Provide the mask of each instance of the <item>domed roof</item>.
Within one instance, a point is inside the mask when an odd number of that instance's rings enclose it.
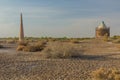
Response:
[[[107,27],[104,22],[103,20],[102,22],[98,27],[98,29],[103,29],[107,28]]]

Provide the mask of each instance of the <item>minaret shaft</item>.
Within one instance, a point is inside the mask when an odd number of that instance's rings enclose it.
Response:
[[[19,40],[20,42],[24,41],[24,34],[23,23],[22,14],[21,12],[20,19],[20,31]]]

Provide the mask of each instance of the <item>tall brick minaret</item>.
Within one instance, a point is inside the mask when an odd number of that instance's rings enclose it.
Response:
[[[23,42],[24,40],[24,33],[23,24],[22,13],[20,15],[20,31],[19,38],[19,42]]]

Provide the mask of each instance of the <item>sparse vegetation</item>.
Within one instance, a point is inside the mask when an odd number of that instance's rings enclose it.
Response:
[[[79,42],[79,40],[77,39],[70,39],[70,42],[78,44]]]
[[[110,38],[110,40],[111,42],[116,43],[120,43],[120,36],[116,35]]]
[[[26,46],[20,45],[19,45],[16,50],[19,51],[23,51],[25,47]]]
[[[109,69],[101,68],[97,70],[92,72],[93,80],[120,80],[120,71],[117,69]]]
[[[23,50],[23,51],[30,52],[42,51],[44,49],[45,45],[35,45],[31,46],[26,46]]]
[[[0,44],[7,48],[0,49],[1,53],[0,51],[0,80],[59,80],[57,79],[64,80],[92,80],[92,78],[94,78],[94,80],[98,80],[93,77],[90,75],[93,70],[97,71],[96,69],[100,68],[98,67],[103,67],[105,68],[104,72],[107,72],[107,69],[114,66],[114,67],[118,69],[115,70],[119,72],[118,68],[119,70],[120,64],[120,55],[118,52],[119,48],[116,46],[119,46],[119,44],[109,43],[104,42],[104,41],[88,39],[83,39],[81,42],[81,39],[73,38],[68,38],[68,40],[62,41],[58,39],[55,39],[55,42],[53,39],[49,40],[43,39],[36,39],[38,40],[32,39],[34,40],[32,43],[32,41],[28,42],[29,39],[26,41],[29,43],[25,44],[21,43],[23,44],[18,45],[17,49],[18,51],[15,50],[16,46],[16,44],[8,44],[0,42],[2,43]],[[109,72],[109,75],[114,75],[113,72],[114,69],[110,69],[112,70],[110,74]],[[119,79],[119,74],[114,73],[117,75],[115,80]],[[76,41],[80,41],[79,44],[77,43],[76,42]],[[96,74],[98,73],[94,73],[94,76],[98,75]],[[112,77],[111,80],[114,80]],[[74,45],[74,41],[75,39],[75,43]],[[71,41],[72,39],[73,41],[73,42]],[[2,52],[3,50],[3,54]],[[84,50],[84,54],[83,52]]]
[[[17,42],[18,41],[12,40],[6,40],[6,43],[9,44],[13,44]]]
[[[28,46],[28,42],[18,42],[18,46],[16,50],[19,51],[24,51],[25,47]]]
[[[44,49],[46,42],[45,41],[41,41],[40,43],[40,41],[36,43],[31,45],[28,45],[28,43],[20,43],[18,46],[17,50],[20,51],[33,52],[40,51]]]
[[[28,44],[28,42],[26,41],[21,41],[23,42],[18,42],[18,45],[27,46]]]
[[[110,38],[113,40],[120,39],[120,36],[118,35],[114,35],[114,36]]]
[[[44,49],[43,53],[43,57],[48,58],[70,58],[78,56],[78,57],[82,54],[80,50],[81,49],[77,49],[74,44],[68,43],[61,43],[63,42],[59,43],[61,42],[57,42],[53,44],[48,46],[48,47]]]
[[[3,45],[0,45],[0,48],[3,48]]]
[[[114,43],[120,43],[120,39],[116,39],[111,41]]]
[[[37,51],[36,47],[34,46],[25,46],[23,50],[24,51],[29,52],[33,52]]]

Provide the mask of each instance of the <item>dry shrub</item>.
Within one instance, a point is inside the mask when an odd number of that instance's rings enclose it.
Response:
[[[25,47],[26,46],[20,45],[17,47],[17,51],[23,51]]]
[[[49,38],[48,41],[51,42],[57,41],[57,39],[53,38]]]
[[[78,44],[79,42],[79,40],[75,39],[71,39],[70,42]]]
[[[29,44],[26,42],[18,42],[18,46],[16,50],[19,51],[24,51],[25,47]]]
[[[13,44],[17,42],[14,40],[6,40],[7,45],[8,44]]]
[[[35,46],[35,47],[38,51],[43,49],[47,43],[47,41],[40,41],[36,43]]]
[[[25,46],[23,50],[23,51],[30,52],[35,52],[36,50],[37,49],[33,46]]]
[[[3,48],[3,45],[0,45],[0,48]]]
[[[25,46],[29,45],[28,44],[28,42],[26,41],[21,41],[23,42],[18,42],[18,45]]]
[[[74,46],[76,45],[69,43],[55,42],[53,43],[47,47],[43,50],[43,54],[42,52],[44,58],[66,58],[79,57],[81,54],[81,50]]]
[[[39,42],[41,41],[38,42],[31,46],[26,46],[24,49],[24,51],[30,52],[34,52],[41,51],[43,50],[47,42],[45,41],[43,41]]]
[[[115,69],[109,69],[101,68],[97,70],[92,72],[93,80],[120,80],[120,71],[119,70],[114,68]]]
[[[120,43],[120,39],[116,39],[116,40],[111,41],[114,43]]]
[[[7,41],[3,40],[0,40],[0,43],[5,43]]]
[[[17,50],[20,51],[33,52],[42,51],[44,48],[46,43],[44,42],[38,42],[32,45],[28,45],[23,43],[18,46]]]

